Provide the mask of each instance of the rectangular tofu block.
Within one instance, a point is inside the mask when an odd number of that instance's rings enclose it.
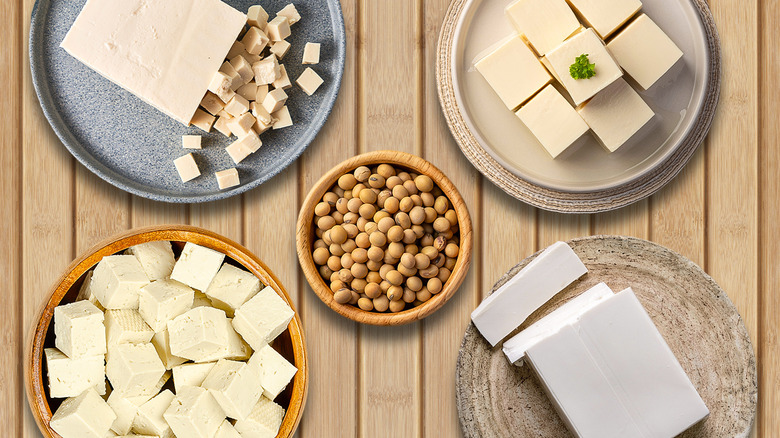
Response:
[[[201,386],[212,394],[228,417],[241,420],[247,417],[263,393],[263,389],[260,384],[259,375],[254,372],[246,363],[224,359],[218,361],[204,381]]]
[[[270,400],[274,400],[288,385],[298,371],[296,367],[288,361],[272,347],[267,345],[254,353],[249,360],[248,365],[252,371],[258,375],[260,383],[263,389],[263,395]]]
[[[182,182],[187,182],[198,177],[201,173],[195,160],[193,154],[189,153],[174,160],[174,164]]]
[[[168,322],[168,330],[171,354],[198,362],[209,361],[208,359],[227,347],[229,339],[229,330],[225,323],[227,319],[224,311],[210,307],[197,307]]]
[[[219,270],[224,260],[225,255],[212,249],[188,242],[187,242],[184,247],[180,256],[174,267],[171,275],[171,279],[178,281],[200,291],[205,291]]]
[[[307,42],[305,46],[302,60],[302,64],[318,64],[320,59],[320,53],[321,47],[320,43]]]
[[[189,363],[183,364],[173,367],[172,372],[176,393],[179,393],[184,386],[192,386],[197,387],[201,386],[203,382],[216,364],[216,362],[208,362],[206,363]]]
[[[146,323],[138,311],[131,309],[113,309],[105,311],[105,327],[107,341],[107,345],[111,346],[123,343],[144,343],[149,342],[154,334],[154,330]]]
[[[272,401],[262,396],[253,408],[249,416],[245,419],[237,421],[234,426],[236,430],[240,433],[242,438],[271,438],[276,436],[278,432],[285,414],[284,408]]]
[[[183,135],[182,138],[182,144],[183,148],[188,149],[201,149],[202,136],[198,135]]]
[[[296,81],[296,82],[306,94],[310,96],[323,84],[323,80],[314,70],[310,68],[306,68]]]
[[[135,256],[140,263],[149,280],[151,281],[163,279],[169,277],[175,263],[175,258],[170,241],[159,240],[161,241],[153,241],[139,244],[131,247],[126,250],[126,254]]]
[[[167,326],[168,321],[184,313],[192,308],[194,297],[194,291],[189,287],[177,281],[169,279],[164,279],[152,282],[148,285],[144,286],[139,293],[139,312],[145,322],[156,332],[164,330]]]
[[[87,356],[72,360],[56,348],[47,348],[43,350],[46,363],[50,397],[57,398],[76,397],[89,388],[95,388],[101,396],[105,393],[105,368],[104,355]]]
[[[279,110],[271,114],[271,115],[274,120],[273,125],[272,124],[274,130],[281,129],[292,126],[293,122],[287,104]]]
[[[240,182],[238,172],[236,168],[232,168],[216,172],[215,173],[215,177],[217,181],[219,189],[223,190],[240,185]]]
[[[128,344],[111,345],[106,356],[106,374],[114,391],[118,391],[127,397],[142,396],[151,396],[160,391],[157,384],[166,371],[155,350],[151,343]]]
[[[116,415],[116,418],[111,427],[112,431],[119,435],[126,435],[130,433],[133,421],[137,413],[138,407],[151,398],[146,396],[132,397],[126,397],[118,391],[113,391],[106,401]]]
[[[250,272],[227,263],[224,263],[209,287],[205,292],[210,299],[214,307],[224,310],[229,317],[234,316],[234,311],[258,293],[263,286],[258,278]]]
[[[170,427],[163,417],[164,412],[168,409],[175,396],[170,390],[164,390],[145,403],[138,407],[136,415],[133,420],[132,425],[133,432],[137,434],[143,434],[160,438],[174,438],[173,433]]]
[[[588,26],[594,28],[602,39],[606,39],[626,22],[643,7],[640,0],[567,0],[574,10],[578,12]]]
[[[533,52],[518,35],[505,42],[495,50],[474,64],[476,68],[510,110],[514,110],[551,81],[550,75]]]
[[[55,412],[49,423],[50,427],[63,438],[103,438],[108,434],[112,424],[116,418],[114,412],[94,389],[90,388],[78,396],[66,399]]]
[[[170,406],[165,412],[163,416],[170,426],[173,432],[177,437],[198,438],[213,438],[226,416],[224,412],[209,391],[199,387],[185,386],[177,394]]]
[[[254,350],[258,350],[268,344],[284,331],[294,316],[294,312],[286,302],[270,287],[265,287],[235,311],[235,316],[232,322],[234,328]]]
[[[73,359],[106,354],[106,334],[104,322],[104,314],[94,305],[88,301],[77,301],[72,303],[55,307],[53,316],[54,322],[55,346],[68,357]]]
[[[138,307],[138,293],[141,287],[149,283],[149,279],[137,258],[130,255],[115,255],[105,257],[97,264],[92,277],[91,290],[105,309],[134,309]]]
[[[531,45],[539,55],[544,55],[555,48],[580,28],[580,24],[577,18],[565,0],[518,0],[507,7],[505,12],[510,21],[518,31],[526,37]]]
[[[189,124],[213,77],[246,22],[246,16],[220,0],[171,0],[152,2],[145,0],[88,0],[60,46],[71,55],[92,69],[183,124]]]
[[[574,142],[589,130],[588,126],[577,112],[561,94],[552,85],[548,85],[516,112],[517,117],[528,127],[552,158],[556,158]]]

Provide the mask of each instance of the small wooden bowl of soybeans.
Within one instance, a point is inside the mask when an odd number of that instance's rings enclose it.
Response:
[[[304,201],[297,223],[297,253],[304,273],[313,290],[324,303],[341,315],[358,322],[376,325],[401,325],[424,318],[442,307],[458,289],[470,267],[472,243],[472,225],[466,205],[456,188],[440,170],[422,158],[398,151],[378,151],[357,156],[339,164],[317,182]]]

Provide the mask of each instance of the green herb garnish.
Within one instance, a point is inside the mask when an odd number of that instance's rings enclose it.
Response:
[[[577,79],[589,79],[595,75],[595,64],[589,62],[588,54],[582,54],[576,58],[574,64],[571,65],[569,70],[572,78]]]

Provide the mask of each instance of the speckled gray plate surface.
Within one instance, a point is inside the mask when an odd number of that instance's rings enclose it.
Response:
[[[724,291],[694,263],[679,254],[653,243],[634,238],[607,236],[573,239],[569,243],[590,272],[564,290],[531,316],[521,328],[526,327],[599,282],[604,282],[617,292],[629,287],[633,289],[710,410],[710,416],[679,436],[687,438],[743,438],[749,435],[755,418],[757,401],[757,374],[755,358],[747,330],[737,310]],[[458,412],[465,436],[471,438],[498,438],[521,437],[572,438],[535,377],[527,366],[519,367],[510,364],[503,353],[501,344],[492,349],[473,324],[469,324],[461,346],[456,369],[456,392]],[[503,284],[536,257],[538,253],[525,259],[498,280],[491,293]]]
[[[30,41],[30,59],[33,82],[44,112],[54,130],[67,148],[81,163],[106,181],[133,194],[165,202],[205,202],[230,197],[258,186],[281,171],[295,160],[311,142],[324,124],[335,102],[340,86],[346,54],[345,30],[339,0],[294,0],[303,20],[294,25],[290,50],[283,61],[293,82],[307,66],[300,65],[305,42],[321,42],[321,63],[312,67],[326,82],[313,96],[308,96],[296,85],[289,91],[290,111],[295,124],[291,127],[266,133],[261,136],[263,147],[236,166],[223,149],[232,141],[218,133],[204,134],[203,149],[194,153],[203,175],[185,184],[181,182],[172,161],[190,151],[181,148],[181,135],[204,133],[195,127],[185,127],[94,72],[66,53],[59,45],[87,0],[38,0],[32,14]],[[242,184],[230,190],[219,191],[213,172],[237,166]],[[261,0],[261,4],[272,15],[291,1],[287,0]],[[258,0],[226,0],[228,4],[244,12]]]

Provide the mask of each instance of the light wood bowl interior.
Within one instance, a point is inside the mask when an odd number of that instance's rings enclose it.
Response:
[[[167,240],[172,242],[175,255],[179,254],[186,241],[208,247],[226,254],[226,261],[254,273],[264,285],[271,287],[295,310],[287,293],[279,281],[263,262],[241,245],[215,233],[195,227],[177,225],[154,227],[132,230],[99,243],[74,261],[56,283],[43,307],[28,339],[25,367],[25,381],[28,401],[34,417],[43,435],[47,437],[61,437],[48,426],[52,415],[63,400],[49,398],[45,361],[43,357],[44,348],[54,347],[53,313],[56,306],[74,301],[83,281],[84,274],[95,266],[103,257],[119,253],[134,245],[150,241]],[[285,408],[286,412],[277,438],[292,437],[298,425],[305,405],[308,386],[307,352],[304,335],[297,311],[286,331],[275,340],[273,346],[299,370],[292,382],[275,401]]]
[[[297,254],[306,279],[314,291],[323,302],[339,314],[360,323],[383,326],[400,325],[419,320],[428,316],[444,305],[458,289],[468,272],[472,255],[472,225],[466,204],[455,186],[441,171],[428,161],[413,155],[396,151],[377,151],[356,156],[341,163],[328,172],[318,181],[307,195],[300,212],[297,225]],[[384,163],[416,173],[428,175],[444,193],[458,217],[460,241],[460,254],[449,278],[440,292],[419,306],[396,313],[365,311],[353,305],[337,303],[329,286],[320,275],[312,255],[312,245],[316,239],[313,221],[315,206],[337,181],[340,176],[361,166],[370,166]]]

